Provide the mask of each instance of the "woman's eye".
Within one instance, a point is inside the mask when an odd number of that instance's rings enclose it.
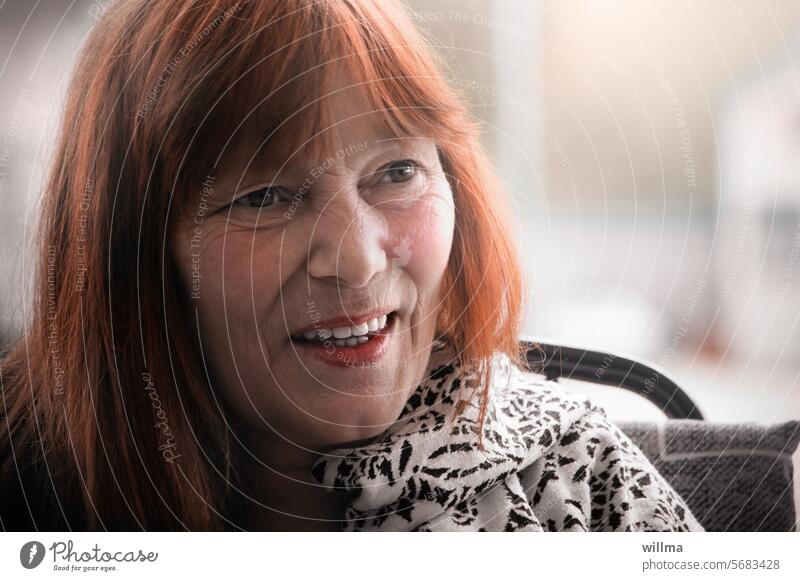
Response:
[[[387,183],[387,179],[389,183],[399,183],[407,181],[413,178],[419,168],[418,164],[412,160],[393,161],[382,169],[383,176],[381,176],[380,183]]]
[[[234,201],[234,205],[241,205],[247,207],[265,209],[270,208],[283,198],[287,199],[291,197],[285,188],[279,187],[268,186],[253,191],[238,198]]]

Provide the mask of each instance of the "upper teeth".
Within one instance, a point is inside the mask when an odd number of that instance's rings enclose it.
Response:
[[[370,332],[374,332],[383,329],[386,325],[388,318],[386,314],[372,319],[358,325],[344,327],[324,328],[303,333],[303,337],[308,340],[318,339],[325,340],[332,337],[336,339],[346,339],[350,337],[359,337],[367,335]]]

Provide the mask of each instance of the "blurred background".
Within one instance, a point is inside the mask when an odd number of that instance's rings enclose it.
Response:
[[[632,355],[664,368],[693,398],[710,421],[773,423],[800,417],[800,24],[800,4],[794,0],[748,1],[522,0],[408,0],[409,12],[445,58],[449,80],[465,95],[483,126],[485,144],[514,199],[517,236],[530,286],[524,334],[551,341]],[[0,334],[12,339],[23,326],[31,255],[26,245],[41,194],[41,183],[59,119],[60,101],[72,62],[87,31],[112,0],[71,2],[8,0],[0,4]],[[613,419],[652,419],[661,415],[644,400],[609,389],[580,386],[601,398]]]

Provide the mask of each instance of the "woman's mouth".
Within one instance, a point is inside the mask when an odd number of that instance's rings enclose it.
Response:
[[[336,347],[354,347],[360,344],[366,343],[377,335],[388,326],[389,318],[395,313],[390,313],[369,320],[359,325],[351,326],[327,328],[322,328],[297,335],[292,336],[292,341],[299,342],[322,343],[328,340]]]
[[[358,325],[316,329],[292,336],[291,340],[300,352],[305,352],[333,365],[344,367],[352,367],[365,366],[378,360],[384,355],[396,325],[397,313],[393,312],[373,318]]]

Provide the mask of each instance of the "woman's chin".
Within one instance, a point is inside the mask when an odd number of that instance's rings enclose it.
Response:
[[[317,446],[311,446],[321,451],[337,448],[347,448],[356,447],[370,443],[394,425],[403,408],[405,401],[397,400],[393,405],[385,407],[359,410],[344,410],[334,419],[327,417],[325,422],[316,422],[312,432],[316,435]]]
[[[409,385],[421,374],[424,369],[418,369],[419,365],[412,366],[402,358],[391,355],[382,360],[380,364],[332,365],[314,358],[296,360],[292,362],[293,370],[286,369],[287,377],[292,377],[291,381],[282,382],[283,386],[297,385],[296,394],[303,393],[303,398],[310,398],[309,403],[323,402],[325,412],[329,413],[340,405],[339,398],[345,398],[348,410],[352,413],[360,415],[361,404],[385,406],[400,402],[401,407],[413,386]],[[366,416],[372,415],[369,410],[365,410]],[[373,401],[364,401],[366,398]]]

